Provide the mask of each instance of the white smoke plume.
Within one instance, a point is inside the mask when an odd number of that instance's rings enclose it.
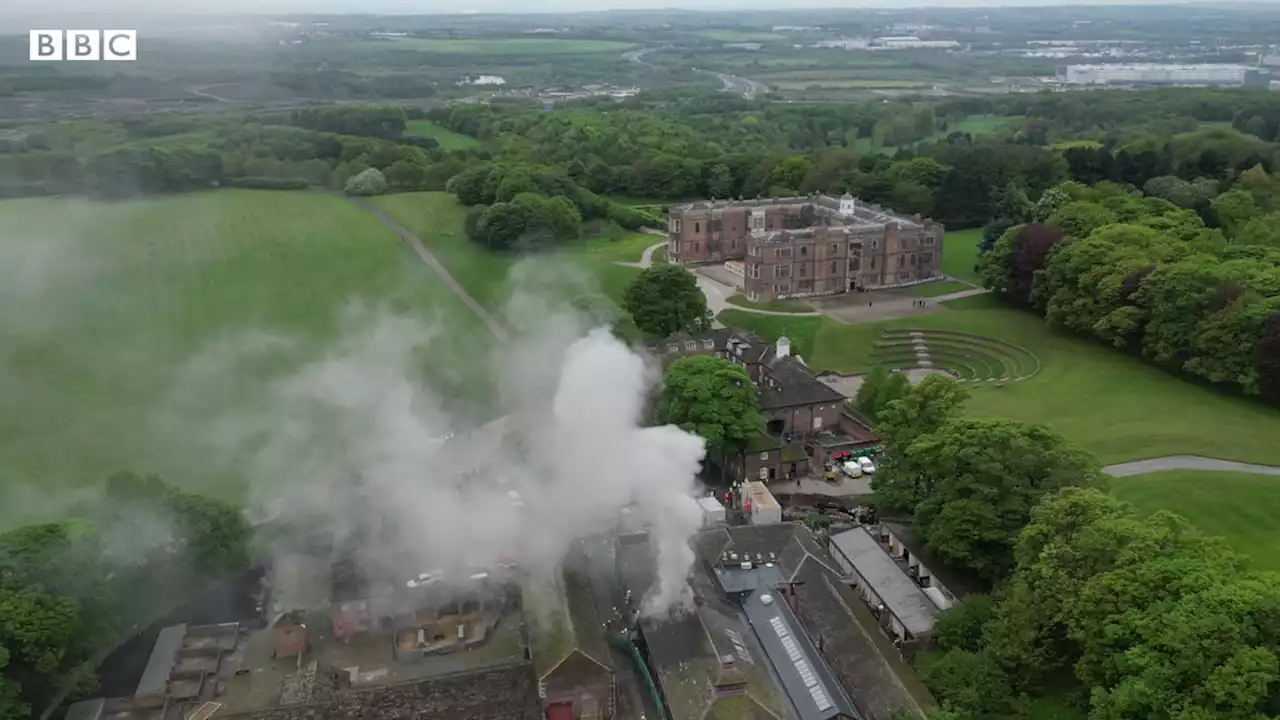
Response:
[[[417,318],[354,303],[343,312],[338,339],[265,389],[251,408],[238,404],[206,417],[206,461],[230,462],[227,472],[250,479],[248,503],[256,519],[304,521],[325,540],[357,542],[361,557],[405,578],[427,571],[471,572],[511,561],[538,575],[556,567],[577,538],[611,530],[625,505],[648,526],[657,557],[658,580],[643,609],[660,615],[689,600],[686,577],[694,558],[688,542],[700,527],[696,477],[705,453],[703,439],[674,427],[643,427],[644,407],[659,376],[650,362],[604,329],[535,290],[518,290],[508,316],[520,329],[494,356],[454,359],[492,367],[491,381],[499,390],[499,419],[472,433],[447,411],[430,379],[420,379],[422,359],[452,352],[449,335]],[[242,342],[221,343],[194,363],[174,398],[203,397],[242,362],[298,344],[250,333]],[[517,272],[517,286],[526,286],[520,275],[542,276],[545,268]]]

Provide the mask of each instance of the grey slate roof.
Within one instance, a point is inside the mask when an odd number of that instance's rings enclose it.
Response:
[[[857,717],[852,704],[783,598],[770,590],[785,580],[776,566],[747,571],[756,576],[760,588],[743,598],[742,608],[775,673],[783,686],[794,710],[801,720],[827,720],[838,716]],[[767,604],[762,600],[767,594],[773,600]]]
[[[769,525],[750,525],[725,527],[702,532],[694,539],[695,551],[704,562],[714,565],[725,552],[736,552],[741,556],[750,554],[750,559],[776,562],[785,578],[790,581],[806,562],[814,561],[823,566],[830,573],[838,575],[835,565],[826,551],[821,548],[802,524],[793,521]]]
[[[858,527],[832,536],[832,544],[854,567],[858,573],[892,613],[910,633],[916,636],[924,636],[929,634],[940,611],[919,586],[893,559],[880,545],[878,540],[862,528]]]
[[[187,628],[185,624],[167,626],[160,631],[145,669],[135,692],[135,696],[163,695],[166,690],[169,675],[175,663],[178,651],[182,648]]]
[[[702,603],[695,611],[665,619],[643,618],[640,624],[662,691],[673,720],[780,720],[787,717],[782,696],[775,686],[761,650],[737,608],[720,597],[705,569],[696,566],[690,583]],[[745,694],[733,697],[715,698],[714,686],[745,683]]]
[[[575,652],[579,652],[609,672],[613,672],[605,631],[598,613],[591,585],[579,553],[575,550],[569,553],[564,565],[549,587],[529,582],[522,588],[534,665],[539,679],[543,679]]]
[[[930,695],[876,624],[876,620],[862,598],[816,563],[808,563],[797,575],[795,589],[803,622],[814,640],[820,642],[825,657],[842,685],[850,694],[858,710],[866,720],[890,720],[903,714],[921,718],[921,707],[936,705]]]
[[[781,358],[776,358],[767,363],[770,374],[779,387],[773,388],[764,387],[759,392],[760,407],[764,410],[828,402],[841,403],[847,400],[845,396],[816,378],[812,371],[793,355]]]

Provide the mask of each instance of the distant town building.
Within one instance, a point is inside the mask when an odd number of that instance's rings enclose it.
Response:
[[[822,195],[742,201],[713,201],[674,206],[669,211],[667,258],[673,262],[696,265],[743,259],[744,293],[752,302],[829,295],[858,290],[905,286],[942,278],[943,226],[920,216],[904,217],[873,204],[860,203],[848,193],[838,199]]]
[[[477,76],[467,76],[458,82],[459,85],[490,86],[499,86],[507,84],[505,80],[502,76],[492,75],[481,75]]]
[[[962,45],[956,40],[926,40],[916,36],[891,36],[874,38],[870,44],[871,49],[886,49],[890,50],[907,49],[958,49]]]
[[[1222,85],[1236,86],[1243,85],[1251,69],[1247,66],[1234,64],[1215,64],[1107,63],[1088,65],[1073,65],[1066,67],[1062,78],[1067,84],[1086,85]]]

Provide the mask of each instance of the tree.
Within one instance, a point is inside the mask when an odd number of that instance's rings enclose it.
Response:
[[[901,398],[878,409],[877,433],[881,436],[885,451],[879,470],[871,481],[881,503],[888,507],[909,511],[913,511],[927,491],[928,478],[916,474],[917,468],[901,462],[912,443],[919,437],[935,432],[958,415],[968,397],[967,391],[955,379],[935,373],[909,389]]]
[[[706,298],[698,287],[695,277],[687,270],[674,264],[660,264],[644,269],[625,291],[623,307],[634,319],[639,328],[651,337],[664,338],[679,331],[702,332],[709,328],[712,319],[706,304]]]
[[[988,595],[967,595],[963,601],[942,612],[937,618],[933,629],[932,638],[940,650],[962,650],[974,652],[981,650],[984,628],[994,615],[997,599]]]
[[[387,179],[381,171],[370,167],[348,180],[344,188],[345,194],[352,196],[360,196],[364,197],[384,194],[388,187]]]
[[[896,455],[892,472],[883,482],[884,487],[907,481],[919,488],[912,526],[927,546],[946,562],[974,571],[992,582],[1002,577],[1014,566],[1013,543],[1031,516],[1031,510],[1044,495],[1064,487],[1094,485],[1101,475],[1096,460],[1045,428],[1004,420],[951,419],[935,432],[921,435]]]
[[[515,249],[515,243],[521,238],[529,224],[530,212],[526,206],[513,203],[495,203],[484,210],[475,226],[475,238],[490,249],[499,251]]]
[[[891,372],[877,391],[874,406],[875,414],[871,416],[873,420],[878,419],[880,412],[892,402],[902,399],[910,393],[912,387],[909,379],[903,372]]]
[[[965,720],[983,720],[1013,715],[1019,708],[1007,674],[987,653],[956,650],[929,658],[920,664],[921,678],[942,702],[944,709]]]
[[[854,405],[863,415],[874,421],[879,407],[878,398],[881,390],[889,378],[890,373],[887,367],[876,365],[863,378],[855,394]]]
[[[1055,214],[1064,206],[1072,201],[1071,197],[1062,187],[1053,187],[1045,191],[1032,207],[1031,216],[1032,221],[1042,223]]]
[[[744,369],[735,363],[711,356],[689,356],[676,361],[666,370],[662,393],[660,417],[663,422],[679,426],[704,438],[710,451],[722,454],[740,451],[752,437],[758,434],[763,424],[759,409],[756,386]]]

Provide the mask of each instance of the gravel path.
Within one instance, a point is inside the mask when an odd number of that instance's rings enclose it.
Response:
[[[508,339],[506,329],[477,301],[465,289],[449,272],[443,264],[428,250],[420,238],[401,225],[390,216],[375,205],[362,199],[348,197],[350,201],[374,214],[385,226],[393,230],[441,279],[449,290],[453,293],[484,322],[491,334],[502,343]]]
[[[1175,455],[1117,464],[1103,468],[1103,472],[1114,477],[1126,477],[1171,470],[1227,471],[1280,476],[1280,467],[1254,464],[1190,455]]]

